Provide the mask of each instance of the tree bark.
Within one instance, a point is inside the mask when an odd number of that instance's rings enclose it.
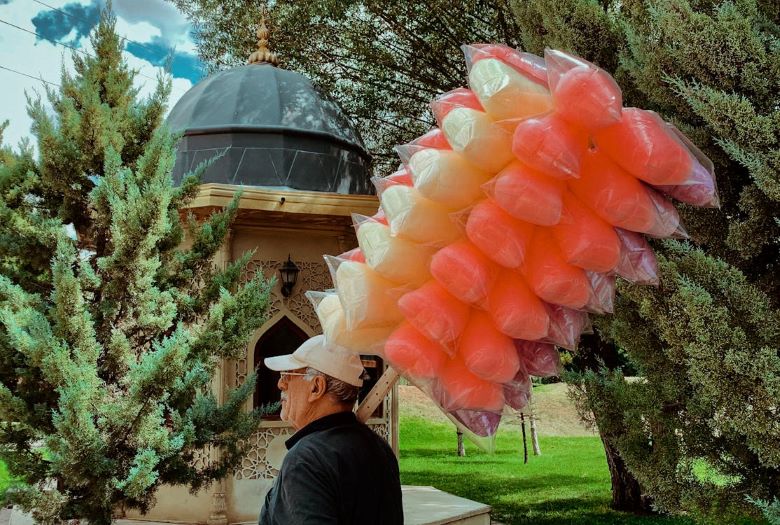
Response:
[[[538,437],[535,414],[532,407],[530,417],[530,429],[533,452],[534,456],[540,456],[541,452]]]
[[[612,490],[612,501],[611,506],[614,510],[637,513],[653,513],[651,505],[652,501],[649,497],[643,494],[639,483],[626,466],[616,449],[605,436],[600,435],[605,451],[611,478]]]
[[[459,457],[465,457],[466,455],[465,447],[463,437],[463,433],[459,431],[457,433],[457,453]]]

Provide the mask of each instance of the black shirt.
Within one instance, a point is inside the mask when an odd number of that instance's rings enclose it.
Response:
[[[299,525],[319,524],[358,525],[403,525],[403,514],[398,463],[389,445],[366,426],[358,422],[353,412],[343,412],[324,417],[312,422],[294,434],[285,444],[289,451],[284,460],[279,474],[267,495],[259,519],[260,525]]]

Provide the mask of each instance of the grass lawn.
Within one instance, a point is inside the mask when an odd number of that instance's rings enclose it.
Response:
[[[529,463],[523,464],[521,435],[515,428],[498,432],[495,454],[487,454],[467,442],[467,457],[457,457],[455,428],[445,423],[432,423],[420,417],[407,416],[400,419],[400,467],[402,484],[433,486],[444,491],[491,505],[493,519],[508,524],[675,524],[693,524],[689,519],[652,516],[637,516],[612,511],[609,507],[611,497],[609,474],[602,445],[598,437],[586,436],[564,437],[540,436],[541,456],[534,457],[529,445]]]

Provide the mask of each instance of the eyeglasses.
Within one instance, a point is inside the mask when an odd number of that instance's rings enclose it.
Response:
[[[281,378],[287,380],[285,379],[289,376],[304,376],[308,375],[306,373],[288,372],[280,372],[280,376]]]

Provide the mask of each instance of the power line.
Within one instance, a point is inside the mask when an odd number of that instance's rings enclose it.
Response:
[[[90,21],[80,16],[65,11],[59,8],[55,7],[40,0],[32,0],[35,2],[51,10],[53,10],[71,18],[82,21],[82,22],[91,23]],[[125,36],[117,34],[120,39],[125,41],[134,43],[143,47],[151,51],[156,51],[144,43],[133,40]]]
[[[16,70],[2,65],[0,65],[0,69],[1,69],[23,76],[48,84],[53,85],[51,86],[61,87],[60,84],[44,80],[44,79],[22,72]]]
[[[64,47],[92,58],[96,58],[95,56],[73,46],[53,39],[36,32],[14,24],[0,18],[0,22],[9,26],[53,43]],[[156,80],[156,79],[138,71],[137,74],[151,80]]]

